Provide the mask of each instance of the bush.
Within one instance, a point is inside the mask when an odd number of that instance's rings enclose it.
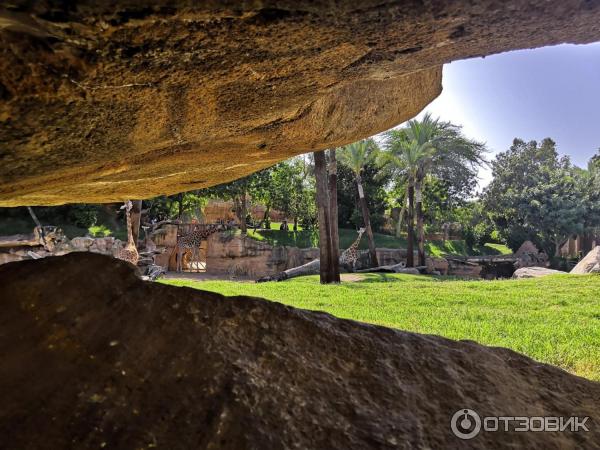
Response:
[[[75,204],[70,206],[68,213],[67,219],[72,223],[77,226],[83,228],[88,228],[96,224],[98,217],[98,209],[95,205],[79,204]]]

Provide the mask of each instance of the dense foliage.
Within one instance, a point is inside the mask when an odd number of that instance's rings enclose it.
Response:
[[[515,139],[510,149],[497,155],[491,163],[493,179],[480,196],[475,197],[478,169],[485,164],[485,146],[464,136],[459,126],[426,116],[420,121],[414,120],[375,139],[367,139],[338,149],[337,179],[338,221],[340,229],[357,229],[365,225],[365,211],[373,230],[380,233],[396,234],[398,240],[406,243],[410,193],[409,187],[413,186],[413,213],[417,218],[418,242],[422,248],[422,236],[438,233],[437,237],[425,238],[449,240],[462,238],[471,251],[488,243],[506,244],[515,251],[525,240],[530,240],[554,256],[568,238],[577,234],[600,235],[600,150],[584,168],[575,167],[568,158],[559,156],[555,143],[549,138],[540,142]],[[179,219],[202,219],[204,207],[211,198],[230,200],[241,223],[248,223],[269,230],[272,211],[289,220],[289,230],[315,230],[317,223],[313,156],[301,156],[285,161],[241,179],[210,188],[143,200],[143,222]],[[63,226],[69,235],[123,233],[124,219],[118,203],[102,205],[81,204],[33,208],[42,224]],[[31,231],[34,224],[26,208],[0,208],[0,235]],[[253,205],[263,205],[266,210],[259,218],[249,215]],[[363,209],[358,192],[363,189],[366,208]]]
[[[586,221],[592,226],[595,220],[589,213],[595,208],[585,200],[593,195],[582,181],[582,172],[573,166],[568,157],[559,157],[554,141],[545,138],[539,145],[536,141],[526,142],[516,138],[508,151],[498,154],[492,164],[493,180],[486,189],[483,196],[485,206],[501,235],[512,249],[516,249],[527,238],[558,257],[560,248],[570,236],[584,232]]]
[[[338,166],[338,210],[339,226],[342,228],[352,228],[357,229],[363,226],[363,220],[358,199],[358,195],[354,172],[342,162]],[[370,220],[374,231],[382,231],[385,223],[385,212],[388,207],[387,200],[387,194],[385,189],[386,181],[378,177],[379,170],[375,164],[372,163],[365,166],[361,173],[362,183],[370,214]]]

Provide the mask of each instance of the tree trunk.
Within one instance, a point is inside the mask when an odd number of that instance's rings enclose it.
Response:
[[[259,225],[259,228],[263,228],[270,229],[270,216],[269,218],[270,212],[270,205],[268,204],[267,203],[266,208],[263,217],[263,219]]]
[[[332,250],[329,220],[329,205],[328,182],[326,158],[324,152],[314,152],[316,187],[316,198],[319,227],[320,268],[320,281],[324,284],[334,282],[331,260],[332,258]]]
[[[133,240],[137,248],[140,230],[141,214],[142,204],[142,200],[132,200],[132,208],[130,212],[131,217],[132,231]]]
[[[425,263],[425,251],[424,246],[425,242],[424,231],[423,217],[422,200],[422,180],[417,180],[415,187],[417,226],[418,252],[418,265],[421,266],[427,265]]]
[[[295,233],[298,229],[298,219],[295,215],[293,219],[293,230]]]
[[[41,241],[44,246],[46,245],[45,235],[44,230],[39,220],[33,210],[31,206],[27,206],[28,211],[31,217],[35,224],[39,229]]]
[[[334,149],[329,150],[329,169],[328,173],[329,195],[329,220],[331,240],[331,274],[333,281],[338,283],[340,282],[339,261],[340,254],[339,243],[338,220],[337,189],[337,165],[335,148]]]
[[[414,185],[411,183],[408,188],[408,203],[407,226],[407,267],[414,267]]]
[[[564,244],[568,241],[568,238],[569,237],[565,238],[558,237],[554,239],[555,249],[555,257],[561,257],[561,249]]]
[[[184,194],[183,192],[178,195],[178,218],[181,222],[182,221],[183,209],[183,202]]]
[[[20,234],[8,236],[0,236],[0,248],[5,247],[10,248],[10,247],[33,246],[39,246],[41,243],[41,234],[38,240],[35,233],[33,234]]]
[[[247,214],[246,195],[246,194],[245,190],[242,194],[240,201],[240,227],[242,234],[246,234],[247,232],[246,218]]]
[[[396,237],[401,237],[401,233],[402,221],[406,211],[406,199],[404,199],[402,208],[401,209],[399,213],[399,217],[398,220],[396,227]]]
[[[359,200],[361,207],[363,219],[367,236],[369,249],[370,263],[371,267],[375,267],[379,265],[376,252],[376,248],[374,238],[370,221],[370,216],[367,201],[365,196],[361,178],[358,173],[356,176],[357,187],[359,195]]]

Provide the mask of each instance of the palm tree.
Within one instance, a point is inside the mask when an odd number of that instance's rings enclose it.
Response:
[[[366,139],[347,145],[341,150],[339,155],[342,163],[352,170],[355,176],[363,220],[365,227],[368,241],[370,260],[372,266],[378,266],[375,243],[371,225],[367,201],[364,192],[361,174],[365,166],[375,161],[378,153],[378,147],[373,139]]]
[[[425,161],[431,157],[432,149],[429,145],[419,145],[417,141],[412,139],[409,135],[406,130],[392,130],[386,135],[387,140],[386,145],[388,151],[382,155],[380,161],[384,164],[388,164],[402,172],[406,181],[408,202],[407,227],[407,267],[414,267],[414,227],[415,205],[415,196],[417,201],[417,217],[422,210],[421,202],[422,178],[420,178],[424,172]],[[419,265],[424,265],[424,244],[423,247],[423,257],[421,261],[421,245],[419,245]],[[421,238],[421,233],[419,230],[419,238]],[[422,224],[422,219],[417,221]]]
[[[386,153],[384,161],[391,164],[406,177],[409,203],[408,211],[408,250],[407,265],[411,266],[414,262],[412,249],[414,236],[413,227],[413,206],[416,202],[418,253],[419,265],[425,265],[424,235],[422,199],[423,184],[427,175],[432,173],[441,179],[472,179],[481,165],[485,163],[484,154],[486,150],[485,145],[476,141],[470,140],[463,136],[461,128],[449,122],[442,122],[438,119],[433,119],[430,114],[425,114],[422,120],[412,120],[403,128],[386,133]]]

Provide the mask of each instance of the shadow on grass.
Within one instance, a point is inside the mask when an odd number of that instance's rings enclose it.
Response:
[[[423,282],[441,282],[460,281],[464,281],[465,279],[456,276],[438,275],[423,275],[401,274],[380,272],[376,273],[364,273],[360,274],[365,278],[357,282],[364,283],[398,282],[412,282],[416,281]]]

